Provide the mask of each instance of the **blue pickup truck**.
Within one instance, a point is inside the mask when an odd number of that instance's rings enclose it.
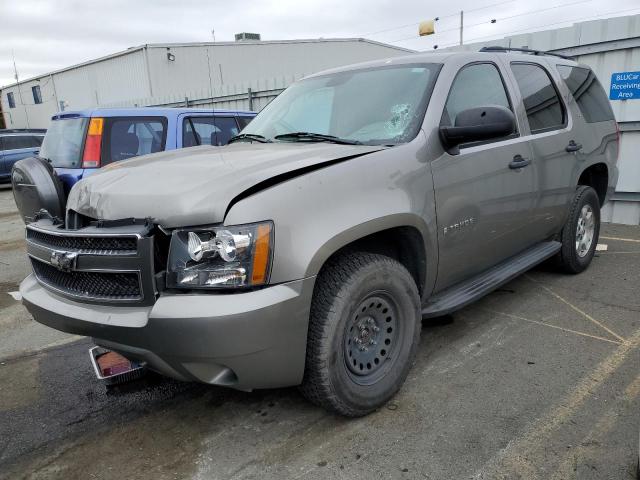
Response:
[[[100,109],[62,112],[54,115],[39,152],[39,157],[48,161],[54,167],[66,194],[77,181],[96,172],[99,168],[111,163],[150,153],[200,145],[224,145],[253,119],[255,112],[188,108],[166,108],[145,107],[122,109]]]
[[[43,140],[46,130],[42,129],[0,129],[0,183],[5,183],[10,181],[11,177],[11,170],[14,163],[20,159],[37,155]]]

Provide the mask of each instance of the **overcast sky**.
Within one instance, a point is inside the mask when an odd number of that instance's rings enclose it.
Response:
[[[245,31],[261,33],[264,40],[307,38],[364,37],[417,50],[431,50],[434,44],[444,47],[458,42],[458,10],[465,10],[465,41],[499,38],[506,34],[566,26],[577,21],[640,13],[640,0],[536,0],[512,0],[253,0],[246,2],[211,0],[45,0],[0,0],[0,86],[14,83],[12,51],[21,80],[146,43],[213,41],[212,28],[217,41],[232,41],[234,33]],[[436,26],[437,35],[417,38],[417,22],[434,17],[441,17]]]

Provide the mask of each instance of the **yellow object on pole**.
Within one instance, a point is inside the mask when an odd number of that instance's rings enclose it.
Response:
[[[433,20],[425,20],[427,21],[422,21],[419,25],[419,36],[425,36],[430,35],[435,33],[435,21]]]

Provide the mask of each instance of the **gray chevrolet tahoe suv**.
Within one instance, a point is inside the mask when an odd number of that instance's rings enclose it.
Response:
[[[25,305],[37,321],[66,332],[94,337],[96,343],[171,377],[246,390],[298,385],[306,397],[317,404],[347,416],[364,415],[386,403],[403,384],[416,354],[422,318],[437,317],[466,305],[537,264],[551,258],[568,273],[580,273],[591,263],[599,233],[601,208],[616,184],[618,144],[616,123],[604,91],[590,69],[571,60],[537,52],[527,54],[493,49],[475,53],[419,54],[328,70],[294,83],[262,111],[227,147],[213,148],[207,146],[154,154],[115,164],[73,186],[62,218],[44,210],[26,229],[27,248],[33,271],[19,286]]]

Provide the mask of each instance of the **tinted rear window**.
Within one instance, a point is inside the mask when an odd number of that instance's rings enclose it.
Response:
[[[61,119],[52,121],[48,129],[41,147],[39,156],[43,158],[49,159],[54,167],[67,168],[79,168],[81,164],[81,160],[85,133],[88,120],[87,118],[73,118],[69,119]]]
[[[610,103],[605,92],[594,73],[590,69],[563,65],[558,65],[558,71],[572,94],[586,122],[591,123],[613,120],[614,116]]]
[[[121,117],[119,118],[107,118],[105,122],[105,129],[103,133],[102,165],[131,158],[142,155],[159,152],[164,150],[166,138],[167,121],[165,117]]]
[[[539,64],[512,63],[511,67],[515,77],[522,96],[531,132],[536,133],[562,128],[565,123],[564,109],[550,76]]]
[[[10,150],[32,148],[38,148],[42,143],[42,136],[28,135],[11,135],[9,136],[4,136],[2,142],[2,148],[5,150]]]

